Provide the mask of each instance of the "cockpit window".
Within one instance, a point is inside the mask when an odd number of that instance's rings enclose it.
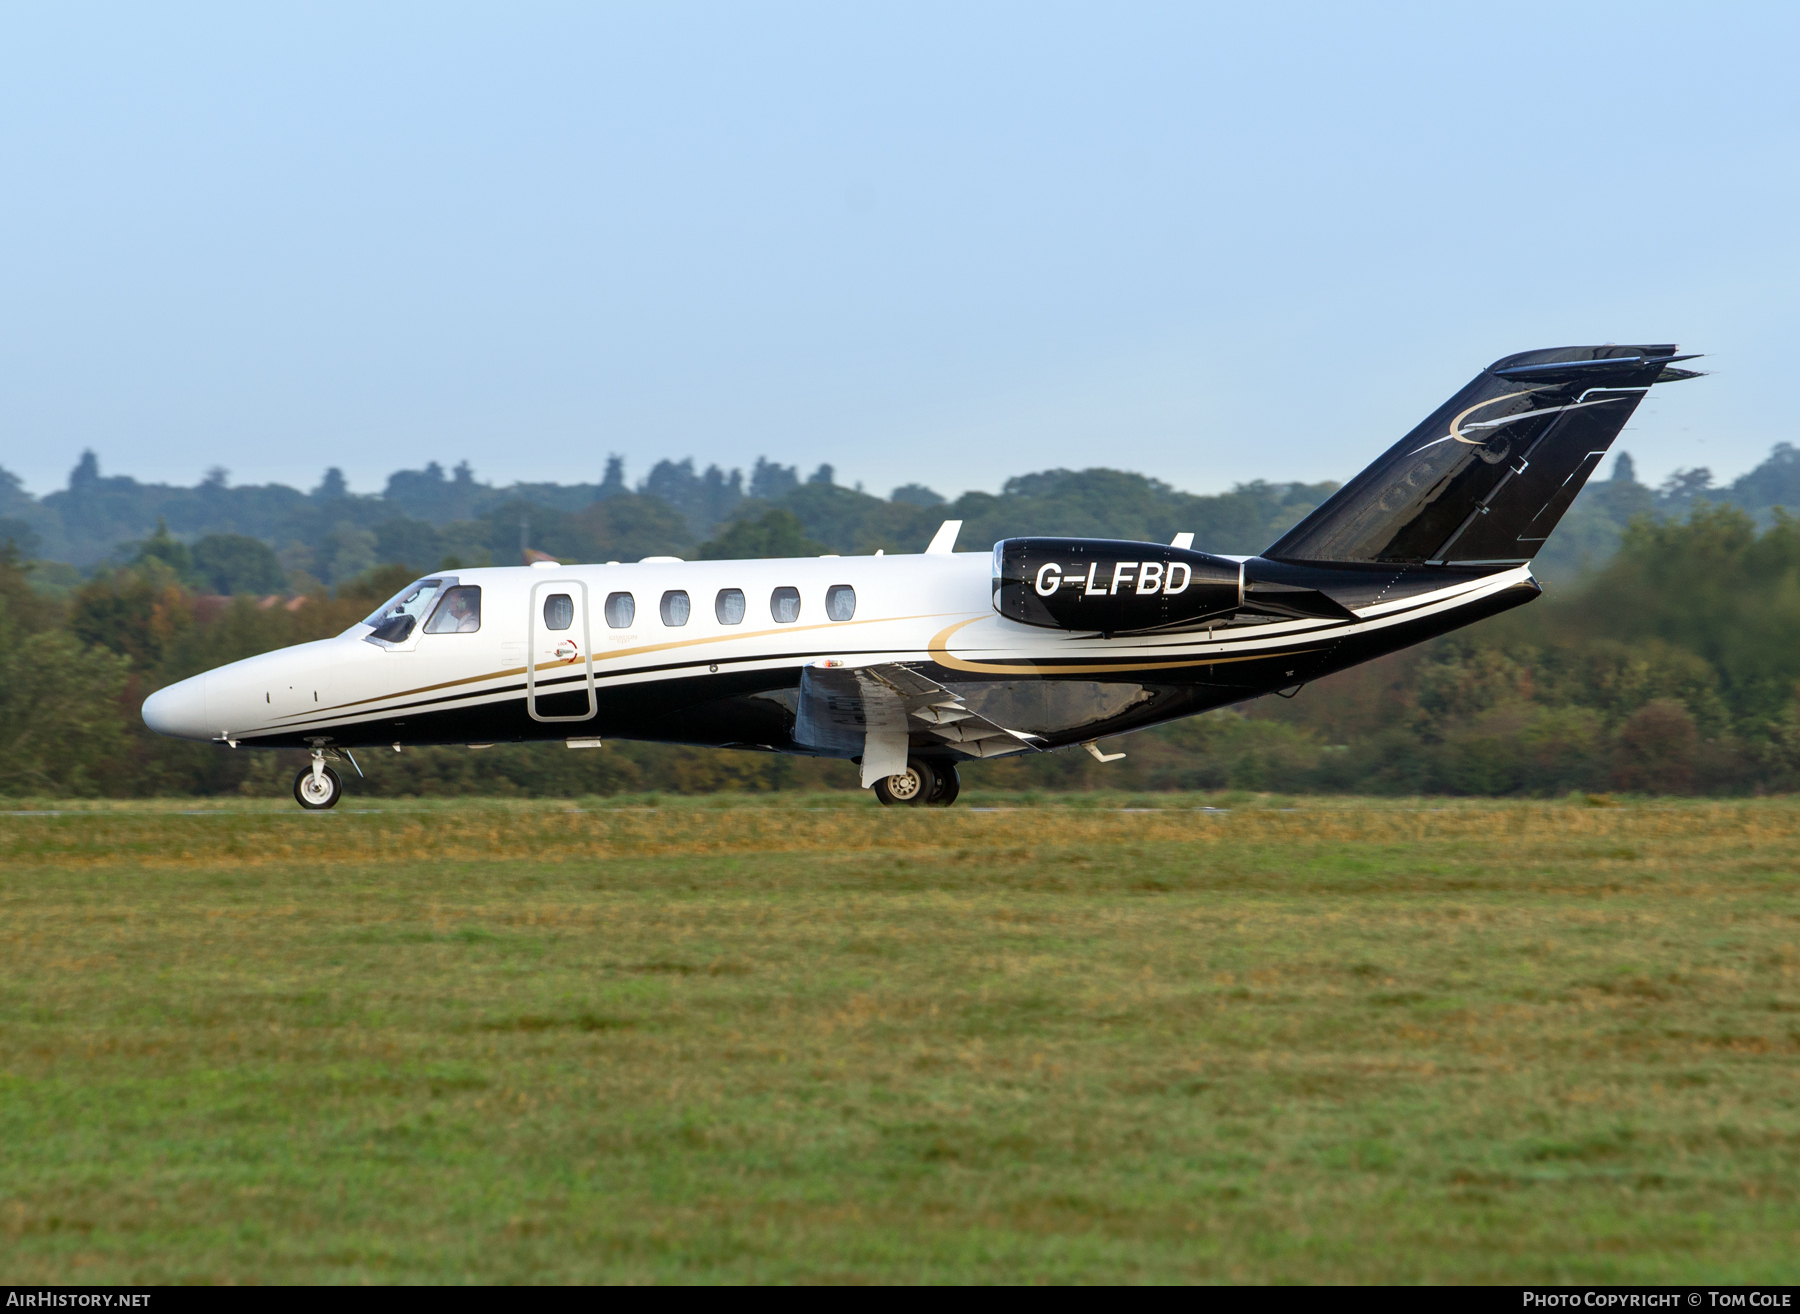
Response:
[[[476,586],[461,586],[447,589],[427,625],[425,632],[431,634],[470,633],[480,629],[480,588]]]
[[[408,586],[382,607],[368,617],[363,623],[374,627],[374,633],[367,637],[387,643],[400,643],[408,639],[444,583],[442,579],[425,579]]]

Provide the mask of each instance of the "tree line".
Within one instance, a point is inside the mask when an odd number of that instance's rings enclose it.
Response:
[[[1127,759],[1102,766],[1082,752],[1031,754],[965,766],[968,786],[1022,789],[1121,788],[1542,796],[1579,792],[1746,794],[1794,789],[1800,775],[1800,524],[1777,509],[1763,523],[1740,507],[1699,502],[1683,516],[1636,515],[1607,563],[1522,609],[1309,686],[1292,700],[1270,698],[1117,739]],[[139,542],[128,558],[60,591],[43,589],[14,540],[0,544],[0,792],[16,795],[282,795],[300,759],[294,754],[236,751],[160,739],[143,728],[137,709],[152,690],[230,660],[343,631],[418,572],[415,562],[397,558],[293,597],[247,589],[226,597],[203,580],[212,549],[160,531]],[[570,752],[559,745],[429,749],[366,755],[360,791],[376,796],[474,794],[573,796],[653,790],[684,792],[855,787],[854,769],[844,763],[616,742],[597,752]],[[1191,510],[1176,502],[1135,521],[1103,519],[1105,481],[1047,475],[1006,494],[1043,515],[971,535],[1042,531],[1165,539]],[[867,538],[807,539],[845,489],[802,482],[757,517],[731,521],[700,549],[718,555],[780,555],[820,547],[865,548]],[[622,494],[568,514],[589,533],[616,532],[637,494]],[[1277,485],[1245,512],[1244,533],[1257,532],[1294,509]],[[962,498],[967,519],[1001,514]],[[920,507],[934,527],[945,509]],[[806,496],[826,503],[801,517]]]
[[[379,565],[401,563],[419,572],[447,567],[518,563],[536,553],[573,561],[825,551],[844,553],[917,551],[944,518],[962,519],[965,545],[1026,533],[1088,534],[1165,540],[1176,532],[1193,532],[1200,547],[1225,554],[1258,552],[1336,488],[1334,483],[1246,483],[1217,495],[1192,495],[1141,475],[1106,469],[1045,471],[1009,479],[998,493],[968,492],[952,501],[916,482],[894,489],[886,498],[839,484],[829,464],[809,473],[759,457],[748,473],[662,459],[633,488],[616,456],[596,483],[491,485],[478,480],[468,463],[394,472],[379,496],[352,493],[334,468],[309,493],[277,484],[232,486],[227,471],[215,468],[194,488],[141,483],[127,475],[102,475],[97,457],[88,451],[71,473],[67,487],[40,498],[25,493],[17,477],[0,468],[0,542],[13,540],[33,567],[39,590],[68,592],[95,573],[127,564],[152,535],[172,539],[188,551],[183,581],[204,593],[305,593],[346,586]],[[1655,491],[1637,481],[1628,455],[1616,459],[1611,478],[1588,485],[1538,564],[1544,578],[1568,581],[1609,561],[1633,516],[1677,517],[1704,503],[1740,505],[1766,528],[1775,506],[1800,506],[1800,451],[1783,442],[1756,469],[1720,489],[1707,469],[1679,471]]]

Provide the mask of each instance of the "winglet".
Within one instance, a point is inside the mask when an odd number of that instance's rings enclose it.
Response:
[[[956,540],[963,524],[962,520],[946,520],[940,527],[925,550],[926,554],[949,554],[953,552]]]
[[[1192,548],[1195,535],[1191,532],[1183,532],[1175,535],[1171,542],[1172,547],[1187,550]]]

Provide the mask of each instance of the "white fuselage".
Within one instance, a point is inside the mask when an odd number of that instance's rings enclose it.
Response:
[[[234,744],[282,746],[481,742],[602,736],[660,738],[659,715],[681,721],[671,739],[814,751],[720,724],[712,735],[691,709],[719,702],[721,722],[731,720],[729,699],[749,691],[797,687],[805,669],[918,665],[943,681],[995,686],[1050,679],[1098,684],[1211,682],[1224,692],[1168,711],[1161,719],[1240,699],[1298,678],[1289,654],[1318,665],[1320,654],[1436,612],[1458,610],[1531,580],[1524,566],[1357,611],[1355,623],[1279,619],[1151,636],[1103,637],[1021,624],[995,614],[989,552],[907,555],[459,569],[428,578],[479,591],[479,628],[433,633],[426,618],[399,642],[381,643],[368,623],[337,636],[235,662],[165,689],[146,701],[144,719],[160,734]],[[1076,741],[1066,725],[1021,723],[1007,727],[1047,744]],[[722,621],[717,599],[731,589],[742,593],[742,620]],[[831,619],[826,598],[847,585],[855,600],[845,619]],[[687,596],[685,623],[672,623],[662,600],[677,591]],[[799,607],[785,620],[777,590],[795,590]],[[678,717],[669,689],[681,688]],[[547,628],[552,612],[564,628]]]

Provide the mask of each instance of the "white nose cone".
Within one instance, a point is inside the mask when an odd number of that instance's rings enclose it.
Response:
[[[145,723],[152,731],[165,736],[195,740],[208,740],[220,732],[207,721],[205,690],[206,676],[202,675],[183,680],[153,694],[143,703],[142,714]]]

